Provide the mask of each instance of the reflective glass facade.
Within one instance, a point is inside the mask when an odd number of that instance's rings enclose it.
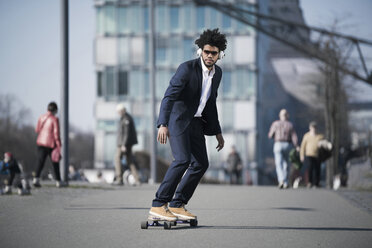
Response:
[[[237,124],[241,115],[247,116],[255,123],[255,111],[250,111],[256,104],[257,71],[256,60],[256,34],[255,30],[209,7],[198,7],[191,1],[156,1],[155,17],[156,41],[156,97],[158,102],[157,109],[170,80],[180,63],[196,58],[197,47],[194,43],[202,31],[208,28],[218,28],[227,35],[228,43],[225,58],[217,63],[223,69],[223,78],[219,89],[218,103],[220,120],[224,135],[232,138],[226,139],[226,148],[220,153],[214,152],[216,144],[214,136],[207,140],[211,166],[219,166],[226,157],[231,145],[239,142],[239,149],[245,162],[255,160],[254,142],[256,133],[254,124]],[[134,118],[139,136],[139,144],[133,148],[137,150],[149,150],[149,135],[150,127],[156,123],[150,123],[149,82],[149,44],[148,40],[149,28],[149,21],[147,1],[130,1],[126,0],[108,1],[94,1],[96,10],[96,36],[95,41],[96,87],[97,91],[96,112],[97,129],[96,134],[96,167],[113,167],[113,151],[115,144],[107,145],[114,140],[118,117],[115,111],[116,104],[120,102],[124,103]],[[171,158],[169,146],[158,145],[158,155],[167,159]],[[252,0],[247,1],[229,1],[251,10],[255,9]],[[238,101],[242,107],[237,107]],[[245,110],[249,112],[239,112]]]

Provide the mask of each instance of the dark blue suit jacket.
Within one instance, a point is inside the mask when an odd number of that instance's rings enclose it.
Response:
[[[163,124],[168,126],[170,135],[176,136],[184,132],[193,118],[198,108],[200,100],[202,88],[202,68],[200,58],[182,63],[178,68],[175,74],[172,78],[161,103],[159,116],[157,124],[158,126]],[[212,80],[211,93],[202,114],[203,121],[204,119],[203,131],[205,135],[215,135],[221,133],[221,128],[219,122],[216,104],[217,92],[222,76],[222,71],[219,66],[215,65],[215,73]]]

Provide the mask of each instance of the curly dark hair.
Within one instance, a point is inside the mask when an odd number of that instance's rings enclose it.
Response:
[[[209,29],[205,30],[195,42],[195,43],[199,48],[203,49],[204,47],[204,45],[208,45],[218,47],[220,51],[224,51],[226,48],[227,42],[225,34],[222,34],[220,33],[218,28],[211,30]]]

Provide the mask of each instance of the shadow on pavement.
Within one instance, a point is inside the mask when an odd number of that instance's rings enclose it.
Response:
[[[272,208],[270,209],[277,210],[284,210],[299,211],[315,211],[315,209],[309,208],[292,207],[291,207],[283,207],[279,208]]]
[[[367,232],[372,232],[372,228],[362,228],[340,227],[293,227],[271,226],[205,226],[199,225],[201,226],[194,227],[192,228],[201,229],[205,229],[226,230],[290,230],[311,231],[349,231],[362,232],[360,231]],[[182,229],[188,229],[191,227],[185,226],[178,226],[173,228],[173,230]]]
[[[95,210],[93,211],[102,210],[149,210],[149,208],[135,207],[66,207],[68,208],[64,208],[64,210],[82,211],[88,211]]]
[[[249,208],[224,208],[225,211],[258,211],[277,210],[281,210],[300,211],[316,211],[316,209],[311,208],[293,207],[281,207],[277,208],[266,208],[268,209],[262,208],[257,209]],[[192,210],[213,211],[221,211],[221,208],[196,208]]]
[[[112,206],[92,205],[87,206],[81,205],[77,205],[75,206],[65,207],[64,210],[82,210],[80,211],[89,210],[147,210],[150,208],[148,207],[124,207]],[[300,211],[315,211],[315,209],[309,208],[286,207],[281,207],[283,208],[271,208],[271,210],[281,210]],[[247,210],[253,210],[251,209],[227,209],[230,210],[238,211]],[[215,209],[214,210],[218,211],[221,209]],[[205,209],[198,209],[201,210],[207,210]],[[262,210],[264,209],[260,209],[258,210]]]

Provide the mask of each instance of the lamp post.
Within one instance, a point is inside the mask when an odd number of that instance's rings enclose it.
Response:
[[[69,59],[68,52],[69,54],[68,37],[68,0],[61,0],[61,63],[61,105],[60,109],[61,123],[60,121],[61,126],[62,150],[62,158],[60,166],[61,175],[64,182],[68,183],[68,176],[67,172],[69,161],[69,154],[68,150],[69,144],[68,140],[69,132],[69,67]]]
[[[151,117],[150,124],[151,122],[150,133],[150,161],[151,177],[149,183],[155,183],[157,178],[156,171],[157,168],[156,163],[156,138],[155,131],[156,133],[155,122],[156,124],[155,113],[156,109],[155,108],[156,104],[155,87],[155,21],[154,23],[155,18],[154,14],[155,4],[155,0],[149,0],[149,30],[150,28],[149,36],[149,58],[150,66],[149,70],[150,88],[150,93]]]

